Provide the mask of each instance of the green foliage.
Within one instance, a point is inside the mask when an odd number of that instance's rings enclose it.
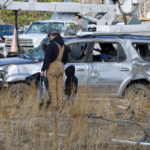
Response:
[[[18,14],[18,25],[19,27],[25,25],[25,24],[27,25],[32,21],[38,20],[42,20],[49,19],[51,15],[51,13],[49,12],[33,12],[27,11],[29,12],[25,11],[19,11]],[[4,23],[9,24],[15,24],[15,18],[14,11],[8,10],[0,10],[0,19],[3,20]]]
[[[18,26],[20,27],[24,25],[29,25],[31,21],[40,20],[45,20],[50,18],[51,14],[51,12],[43,12],[27,11],[18,11]],[[15,18],[14,11],[8,10],[0,10],[0,21],[1,19],[4,23],[9,24],[15,24]],[[61,2],[64,0],[37,0],[37,2]],[[77,2],[79,0],[73,0],[73,2]],[[13,0],[16,1],[24,1],[22,0]]]

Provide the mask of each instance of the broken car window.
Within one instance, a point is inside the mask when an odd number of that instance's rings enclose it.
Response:
[[[93,62],[121,62],[125,60],[126,60],[126,56],[123,49],[119,43],[95,43],[93,50]]]
[[[82,42],[80,43],[74,43],[69,45],[70,52],[69,55],[69,62],[73,63],[86,62],[87,61],[87,57],[88,43]]]
[[[133,43],[133,45],[136,50],[143,60],[148,61],[150,61],[150,44],[148,43]]]
[[[36,59],[40,60],[44,60],[44,51],[42,45],[42,44],[37,47],[30,50],[29,50],[22,55],[25,56],[27,58]]]

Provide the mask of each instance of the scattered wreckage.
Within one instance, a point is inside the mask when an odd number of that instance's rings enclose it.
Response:
[[[107,118],[103,116],[99,116],[95,114],[89,114],[88,117],[90,119],[95,119],[104,120],[108,122],[119,124],[128,124],[136,126],[141,130],[142,130],[144,135],[140,140],[136,141],[138,142],[125,140],[116,139],[112,139],[112,142],[119,143],[128,144],[137,145],[150,146],[150,129],[148,128],[146,128],[139,123],[134,121],[124,120],[115,120]]]

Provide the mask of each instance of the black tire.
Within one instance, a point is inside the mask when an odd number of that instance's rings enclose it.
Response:
[[[30,88],[28,87],[30,86],[25,83],[21,82],[17,83],[15,83],[10,85],[9,88],[9,94],[11,98],[16,98],[17,97],[18,98],[23,99],[26,94],[28,93]]]
[[[150,96],[150,91],[147,85],[139,83],[135,83],[133,84],[132,84],[126,89],[125,94],[126,99],[128,96],[133,96],[131,97],[135,99],[134,100],[137,98],[138,100],[139,96],[141,97],[142,95],[145,100],[149,100]]]
[[[139,83],[135,83],[133,84],[132,84],[126,89],[125,94],[125,100],[127,101],[128,105],[127,110],[126,108],[126,113],[129,113],[126,115],[130,116],[130,118],[134,119],[139,120],[143,119],[143,116],[146,120],[147,113],[145,107],[146,105],[150,104],[150,91],[148,87],[148,85]]]

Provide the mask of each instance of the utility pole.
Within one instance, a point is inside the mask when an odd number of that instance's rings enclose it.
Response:
[[[18,36],[18,10],[16,10],[14,11],[15,15],[15,21],[16,35],[16,43],[18,47],[19,52],[20,51],[19,47]]]

